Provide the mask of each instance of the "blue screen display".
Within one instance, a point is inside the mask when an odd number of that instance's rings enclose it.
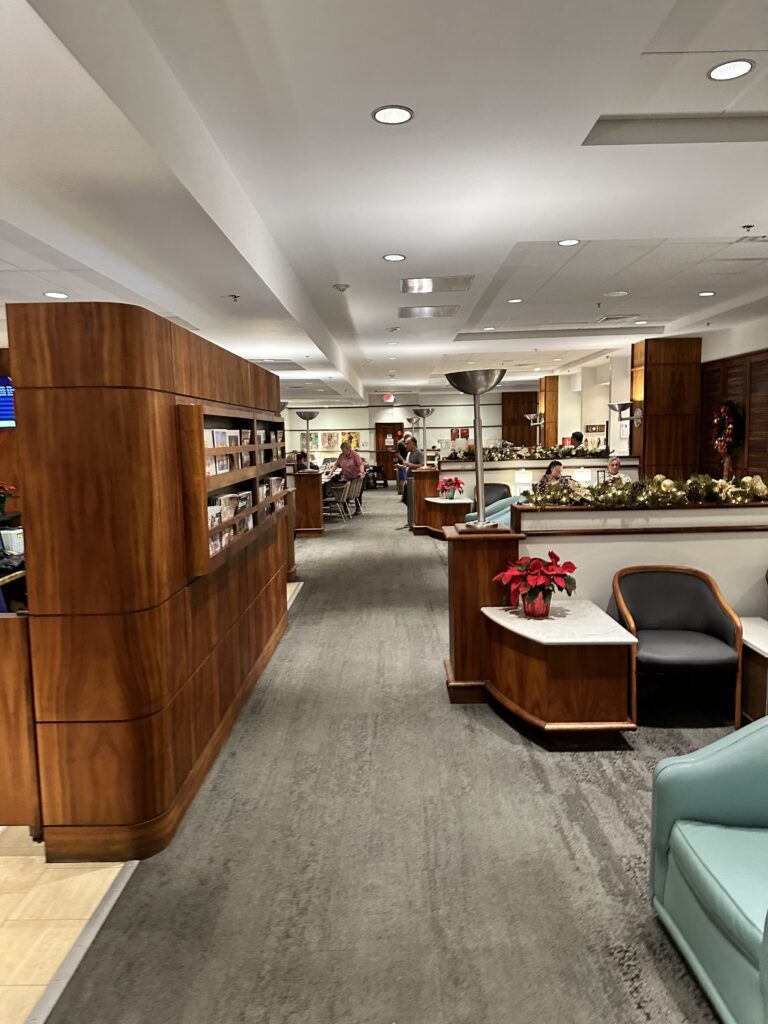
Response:
[[[0,376],[0,427],[15,427],[14,397],[14,389],[11,378],[7,376]]]

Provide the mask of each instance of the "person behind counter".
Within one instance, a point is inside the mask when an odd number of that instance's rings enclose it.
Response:
[[[619,458],[615,456],[609,460],[607,468],[606,481],[609,483],[629,483],[630,479],[628,475],[620,471],[621,467],[621,463]]]
[[[309,470],[317,470],[318,468],[317,464],[308,460],[306,451],[297,452],[295,466],[296,472],[299,472]]]
[[[559,460],[554,460],[549,463],[546,471],[537,484],[537,490],[542,491],[549,485],[560,483],[567,481],[570,478],[562,475],[563,465]]]

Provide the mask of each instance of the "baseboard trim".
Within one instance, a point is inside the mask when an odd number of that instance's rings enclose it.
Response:
[[[446,677],[446,685],[450,703],[455,704],[487,704],[487,693],[485,681],[459,681],[455,679],[450,658],[446,658],[444,662]]]

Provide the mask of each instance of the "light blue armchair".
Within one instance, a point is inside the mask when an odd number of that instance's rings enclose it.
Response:
[[[527,500],[521,496],[511,496],[497,501],[490,505],[486,506],[486,520],[489,522],[497,522],[503,525],[511,525],[511,516],[510,509],[514,505],[527,503]],[[469,512],[464,519],[465,523],[474,522],[478,517],[476,512]]]
[[[768,936],[766,930],[768,911],[768,718],[764,718],[692,754],[661,761],[654,772],[651,853],[651,895],[653,906],[725,1024],[768,1024]]]

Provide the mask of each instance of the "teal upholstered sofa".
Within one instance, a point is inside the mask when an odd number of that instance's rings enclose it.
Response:
[[[764,718],[692,754],[661,761],[654,772],[651,865],[651,898],[655,909],[717,1011],[726,1024],[768,1024],[768,937],[765,930],[768,911],[768,718]]]

